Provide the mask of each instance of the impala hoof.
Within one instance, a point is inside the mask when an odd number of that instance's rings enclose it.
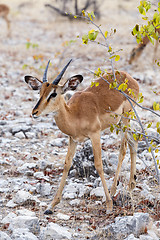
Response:
[[[53,211],[49,209],[47,209],[44,213],[44,214],[49,215],[53,214]]]

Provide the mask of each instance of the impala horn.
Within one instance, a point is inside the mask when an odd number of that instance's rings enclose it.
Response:
[[[58,84],[61,79],[63,75],[70,63],[71,63],[72,59],[66,64],[66,65],[60,73],[52,83],[55,85],[59,85]]]
[[[46,82],[47,82],[47,73],[50,61],[51,60],[49,60],[45,69],[43,77],[43,83]]]

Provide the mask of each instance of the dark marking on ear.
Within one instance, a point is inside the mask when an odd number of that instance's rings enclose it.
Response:
[[[38,79],[35,77],[28,75],[24,77],[26,83],[34,90],[39,90],[41,88],[42,82]]]
[[[83,76],[81,75],[76,75],[72,77],[69,79],[69,87],[71,90],[75,90],[79,84],[83,81]]]

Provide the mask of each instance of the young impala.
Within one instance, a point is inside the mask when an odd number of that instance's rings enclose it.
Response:
[[[49,62],[48,63],[43,76],[43,81],[31,76],[25,76],[25,82],[30,85],[33,90],[37,90],[40,89],[40,98],[36,105],[32,111],[32,117],[39,117],[42,113],[46,114],[50,112],[54,112],[55,121],[60,130],[69,136],[69,143],[68,150],[65,161],[63,173],[59,188],[51,204],[44,213],[47,214],[52,214],[53,207],[60,202],[63,190],[76,148],[78,142],[81,142],[87,139],[90,139],[92,144],[94,156],[94,162],[96,170],[101,178],[106,198],[107,209],[112,210],[113,205],[112,200],[107,187],[104,175],[101,154],[101,147],[100,138],[101,132],[112,124],[115,124],[121,120],[127,125],[129,121],[125,118],[121,119],[121,115],[125,112],[128,112],[132,110],[131,106],[124,96],[119,92],[114,89],[110,89],[107,82],[100,78],[96,81],[100,84],[97,86],[89,87],[82,91],[76,92],[66,104],[63,94],[68,90],[75,90],[82,81],[84,76],[80,75],[76,75],[71,77],[61,85],[59,84],[63,74],[72,60],[71,59],[52,83],[47,82],[47,73]],[[133,139],[131,145],[131,136],[126,132],[124,132],[121,142],[118,165],[117,169],[111,190],[111,195],[115,195],[119,172],[126,152],[127,142],[129,143],[131,158],[131,169],[130,174],[129,189],[133,189],[135,187],[136,173],[136,155],[137,143]],[[140,89],[139,88],[138,84],[128,73],[121,71],[116,71],[116,78],[118,83],[123,83],[127,78],[128,82],[128,88],[131,88],[134,92],[136,100]],[[103,76],[110,84],[113,80],[113,75],[109,73]],[[117,113],[117,117],[113,118],[113,114]]]
[[[4,4],[0,4],[0,17],[4,18],[5,22],[6,21],[8,29],[8,37],[10,33],[10,22],[8,18],[8,15],[10,10],[8,6]]]
[[[145,36],[142,38],[142,42],[138,44],[135,48],[133,48],[130,55],[129,64],[131,64],[137,60],[142,53],[144,49],[146,46],[150,41],[147,36]],[[156,55],[158,47],[159,41],[159,40],[156,41],[155,39],[155,45],[153,57],[153,63],[155,59],[156,61]],[[160,36],[160,29],[159,28],[155,29],[156,33],[157,31]]]

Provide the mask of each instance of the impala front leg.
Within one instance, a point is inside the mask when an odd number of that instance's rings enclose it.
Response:
[[[67,176],[68,176],[69,169],[70,169],[73,157],[74,156],[77,144],[76,141],[75,143],[71,137],[69,137],[69,145],[67,155],[65,161],[65,163],[63,173],[61,180],[60,185],[56,194],[53,200],[47,209],[44,213],[47,214],[51,214],[53,213],[52,209],[53,211],[54,206],[58,204],[60,201],[62,196],[62,192],[64,188]]]

